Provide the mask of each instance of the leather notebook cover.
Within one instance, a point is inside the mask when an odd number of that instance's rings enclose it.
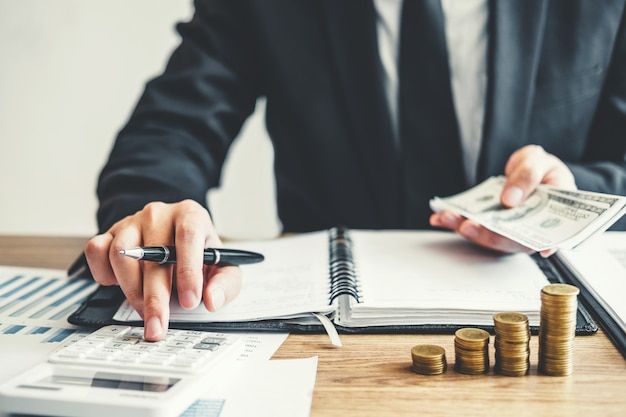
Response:
[[[112,319],[125,297],[118,286],[101,286],[67,319],[70,323],[75,325],[96,328],[112,324],[125,324],[142,325],[142,322],[118,322]],[[296,333],[325,333],[322,325],[306,325],[291,323],[280,320],[264,320],[258,321],[219,323],[194,322],[176,323],[171,323],[170,327],[180,329],[194,330],[221,331],[225,330],[291,332]],[[420,325],[373,327],[365,327],[357,328],[336,326],[339,333],[369,333],[373,334],[396,333],[432,333],[451,334],[463,326],[450,324],[448,325]],[[599,329],[584,305],[589,301],[582,296],[583,303],[579,303],[577,317],[576,335],[589,335],[594,333]],[[565,273],[555,266],[551,260],[535,256],[533,258],[551,283],[571,283],[569,275]],[[493,326],[476,326],[484,329],[493,333]],[[531,326],[531,330],[535,335],[539,329],[535,326]],[[84,279],[92,279],[90,275],[85,274]]]

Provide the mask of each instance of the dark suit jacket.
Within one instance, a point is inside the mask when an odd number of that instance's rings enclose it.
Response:
[[[462,190],[467,183],[444,184],[439,178],[423,178],[428,184],[408,220],[397,214],[398,190],[387,186],[398,175],[388,112],[381,82],[372,4],[367,0],[197,0],[194,19],[177,27],[183,39],[162,75],[149,82],[128,124],[121,131],[99,181],[98,194],[101,202],[98,217],[101,230],[153,200],[172,202],[190,198],[206,205],[206,190],[218,185],[223,161],[242,124],[251,113],[259,96],[267,97],[266,124],[274,146],[279,216],[286,231],[307,231],[341,224],[361,228],[426,228],[429,212],[427,201],[433,194],[444,195]],[[510,154],[526,144],[538,144],[568,163],[581,189],[626,195],[626,37],[624,0],[500,0],[491,2],[490,23],[489,81],[483,143],[478,170],[480,179],[501,173]]]

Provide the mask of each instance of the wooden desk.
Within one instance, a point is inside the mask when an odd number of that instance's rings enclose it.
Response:
[[[547,416],[551,417],[570,416],[626,416],[626,362],[602,332],[592,336],[578,337],[576,341],[575,372],[571,377],[550,377],[536,374],[537,337],[531,338],[532,368],[530,376],[514,378],[493,375],[469,376],[458,374],[451,369],[454,358],[453,339],[450,335],[363,335],[343,336],[344,348],[334,349],[328,346],[326,337],[321,335],[291,335],[274,357],[279,358],[297,358],[319,355],[319,365],[311,416],[435,416]],[[0,264],[62,268],[67,267],[83,246],[85,238],[45,238],[0,236]],[[410,347],[418,343],[435,343],[445,347],[449,362],[448,372],[442,376],[426,377],[410,372]]]

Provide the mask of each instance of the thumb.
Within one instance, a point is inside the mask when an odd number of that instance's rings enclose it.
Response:
[[[507,177],[507,180],[501,195],[501,203],[507,207],[515,207],[521,204],[528,196],[534,192],[539,185],[550,168],[545,159],[536,159],[519,164]]]

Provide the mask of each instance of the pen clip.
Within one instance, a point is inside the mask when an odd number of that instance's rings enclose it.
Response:
[[[221,258],[221,254],[219,250],[214,248],[213,247],[214,256],[214,260],[213,264],[216,265],[220,262]]]
[[[160,265],[165,264],[168,260],[170,256],[170,252],[169,248],[165,246],[161,246],[164,252],[164,256],[162,260],[159,263]]]

